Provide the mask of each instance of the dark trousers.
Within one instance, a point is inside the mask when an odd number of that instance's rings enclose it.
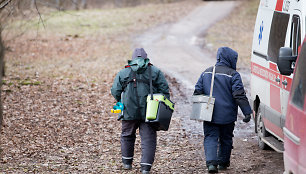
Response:
[[[141,139],[141,148],[142,152],[141,161],[141,167],[145,170],[150,170],[152,165],[154,161],[156,148],[156,142],[157,134],[155,130],[149,124],[142,121],[136,120],[123,120],[122,123],[121,145],[122,159],[124,164],[132,164],[134,153],[134,148],[136,137],[136,131],[139,127],[139,131]]]
[[[205,122],[203,123],[204,129],[204,148],[206,160],[206,165],[221,165],[228,166],[230,165],[230,161],[231,151],[233,147],[233,141],[232,139],[234,135],[233,134],[235,123],[225,124],[225,125],[210,123],[212,122]]]

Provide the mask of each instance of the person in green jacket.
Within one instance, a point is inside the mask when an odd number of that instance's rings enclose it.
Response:
[[[141,138],[141,147],[142,151],[141,162],[141,169],[142,173],[149,173],[149,172],[154,161],[156,148],[156,131],[150,124],[145,122],[146,108],[146,101],[147,97],[150,92],[149,80],[150,74],[150,70],[151,68],[151,73],[153,85],[153,93],[163,93],[169,100],[170,98],[169,89],[168,84],[162,72],[157,67],[152,65],[147,57],[147,54],[143,48],[136,48],[133,53],[132,60],[128,60],[128,65],[117,74],[111,89],[111,93],[118,103],[120,100],[124,106],[122,122],[121,145],[123,168],[128,170],[132,169],[132,165],[134,153],[134,146],[136,138],[136,131],[139,127],[139,131]]]

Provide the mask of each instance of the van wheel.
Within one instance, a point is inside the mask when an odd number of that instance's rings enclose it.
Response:
[[[268,135],[268,133],[265,128],[264,124],[262,120],[262,116],[260,108],[258,108],[257,117],[257,131],[258,141],[258,145],[260,149],[265,150],[269,148],[268,145],[263,142],[261,137],[267,137]]]

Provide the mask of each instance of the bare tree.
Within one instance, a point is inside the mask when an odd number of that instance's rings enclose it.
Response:
[[[114,1],[115,5],[115,6],[120,7],[131,6],[135,6],[141,3],[141,1],[139,0],[116,0]]]
[[[72,0],[73,5],[75,10],[83,9],[87,8],[87,0]]]
[[[0,130],[2,126],[3,116],[2,102],[1,97],[2,78],[4,74],[4,54],[5,48],[3,44],[2,37],[2,23],[0,20]],[[3,0],[1,1],[0,2],[0,12],[12,1],[10,0]]]
[[[86,9],[87,7],[87,0],[81,0],[81,4],[80,5],[82,9]]]
[[[56,5],[57,9],[61,10],[62,2],[61,0],[56,0]]]
[[[4,60],[3,62],[4,56],[4,48],[1,35],[1,29],[0,31],[0,73],[1,71],[0,76],[0,128],[2,127],[3,113],[2,115],[3,110],[2,108],[1,93],[2,81],[2,77],[4,74]]]
[[[0,11],[2,9],[12,1],[10,0],[4,0],[0,1]]]

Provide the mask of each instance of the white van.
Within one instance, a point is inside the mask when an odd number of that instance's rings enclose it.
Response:
[[[284,135],[283,130],[287,108],[289,93],[291,87],[293,75],[293,71],[295,64],[295,59],[292,59],[290,66],[290,71],[283,71],[281,74],[277,64],[283,49],[292,50],[292,55],[290,56],[296,58],[305,35],[306,0],[261,0],[259,6],[254,32],[253,41],[251,61],[251,95],[250,102],[253,108],[255,125],[255,131],[258,135],[258,144],[261,149],[265,149],[269,146],[279,152],[283,152],[283,145]]]

